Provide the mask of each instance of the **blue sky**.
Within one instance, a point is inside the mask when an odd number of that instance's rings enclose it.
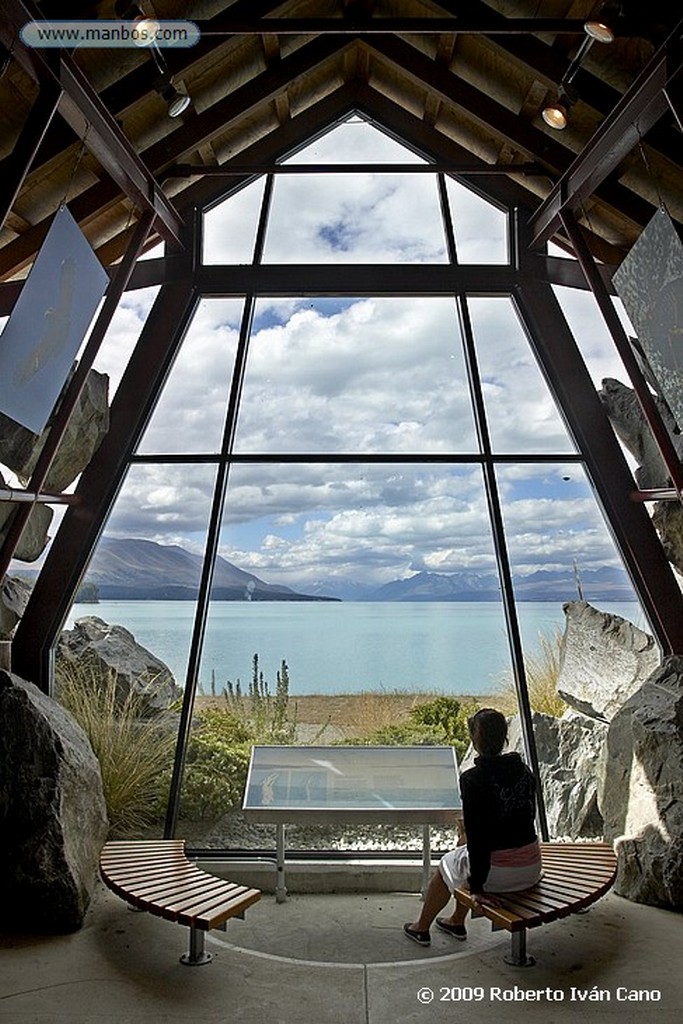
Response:
[[[415,571],[487,571],[495,567],[480,469],[472,465],[454,467],[373,465],[361,459],[371,453],[472,453],[476,444],[455,306],[451,299],[310,299],[258,300],[236,441],[237,452],[359,453],[359,463],[244,465],[232,470],[221,548],[223,556],[266,580],[298,587],[329,576],[380,584]],[[519,572],[570,565],[575,559],[584,570],[618,561],[581,467],[562,462],[573,449],[508,298],[472,300],[471,313],[495,451],[558,454],[557,464],[503,467],[498,480],[514,566]],[[445,249],[433,176],[363,175],[281,177],[277,180],[263,261],[444,262]],[[210,453],[219,447],[242,308],[241,299],[202,301],[140,451]],[[107,529],[110,535],[140,537],[202,550],[214,468],[188,465],[133,467]],[[206,215],[205,259],[210,262],[249,262],[263,184],[259,181]],[[504,220],[499,211],[452,181],[448,185],[461,261],[492,262],[503,260]],[[354,119],[293,158],[300,161],[414,161],[418,158],[368,125]],[[608,375],[627,381],[591,294],[557,290],[596,386]],[[151,289],[124,297],[95,366],[110,375],[113,393],[157,292]]]

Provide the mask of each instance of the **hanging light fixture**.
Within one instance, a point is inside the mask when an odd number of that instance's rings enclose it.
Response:
[[[561,102],[560,96],[556,101],[547,105],[542,112],[542,116],[545,123],[550,127],[556,130],[561,130],[565,129],[568,123],[568,108],[566,104]]]
[[[166,84],[158,89],[161,96],[167,104],[169,117],[174,118],[178,117],[190,106],[191,100],[188,94],[180,92],[173,84],[170,79]]]
[[[165,59],[156,41],[160,26],[154,14],[147,16],[138,4],[127,0],[116,0],[115,13],[118,18],[133,22],[133,41],[136,45],[148,48],[160,76],[154,84],[155,90],[167,104],[168,115],[173,118],[181,116],[191,103],[190,96],[176,87]]]
[[[578,94],[570,85],[561,86],[556,100],[547,104],[542,111],[542,117],[545,123],[551,128],[555,130],[563,130],[567,127],[569,120],[569,112],[571,107],[578,99]]]
[[[612,43],[616,36],[616,27],[619,20],[623,15],[622,3],[609,0],[603,3],[595,17],[586,21],[584,25],[584,30],[588,36],[597,41],[606,44]]]
[[[616,26],[623,13],[622,3],[617,0],[607,0],[599,8],[595,18],[587,20],[584,24],[585,36],[575,56],[561,80],[556,100],[547,104],[542,111],[542,117],[545,123],[554,130],[563,130],[568,126],[570,107],[576,103],[579,97],[577,90],[571,84],[593,44],[599,42],[607,44],[614,41],[616,34]]]

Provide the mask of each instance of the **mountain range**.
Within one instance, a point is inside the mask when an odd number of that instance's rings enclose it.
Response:
[[[118,539],[104,537],[98,545],[84,580],[85,588],[97,594],[103,600],[187,600],[196,598],[200,581],[203,558],[176,545],[162,545],[142,539]],[[266,583],[253,574],[241,570],[219,555],[215,564],[211,593],[214,600],[288,601],[329,600],[334,598],[300,593],[286,586]]]
[[[450,573],[418,572],[406,578],[394,580],[378,587],[359,581],[321,579],[305,586],[305,591],[266,582],[219,556],[214,571],[212,597],[217,600],[288,601],[457,602],[499,601],[501,596],[497,574],[490,572],[479,573],[466,571]],[[78,600],[192,600],[198,594],[203,558],[178,546],[161,544],[141,539],[118,539],[104,537],[91,560]],[[582,571],[577,579],[573,566],[559,571],[539,570],[530,574],[513,576],[516,600],[565,602],[583,597],[588,601],[634,601],[634,594],[625,570],[611,567]],[[36,573],[22,568],[18,575],[31,579]]]

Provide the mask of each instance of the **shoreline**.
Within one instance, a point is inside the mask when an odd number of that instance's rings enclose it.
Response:
[[[289,695],[289,717],[300,727],[330,728],[334,730],[343,730],[346,735],[362,735],[386,726],[399,724],[408,721],[411,709],[445,694],[438,692],[401,692],[363,691],[350,693]],[[451,694],[464,706],[496,706],[501,700],[494,695],[471,695]],[[196,709],[230,706],[222,696],[198,696],[195,705]],[[243,695],[242,700],[249,701],[248,695]]]

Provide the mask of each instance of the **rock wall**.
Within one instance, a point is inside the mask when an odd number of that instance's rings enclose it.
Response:
[[[683,657],[668,657],[612,719],[608,732],[599,800],[605,822],[605,837],[617,844],[618,874],[615,890],[630,900],[683,910]]]
[[[67,712],[33,685],[5,671],[0,671],[0,721],[3,727],[0,748],[0,821],[3,827],[0,848],[0,921],[4,930],[68,932],[81,926],[96,883],[99,853],[106,836],[107,820],[99,766],[85,735]]]
[[[550,838],[600,837],[603,833],[603,819],[598,804],[599,779],[598,768],[602,761],[607,732],[606,724],[569,711],[561,718],[533,712],[533,726]],[[517,715],[509,724],[508,747],[524,756],[524,750],[520,719]]]

